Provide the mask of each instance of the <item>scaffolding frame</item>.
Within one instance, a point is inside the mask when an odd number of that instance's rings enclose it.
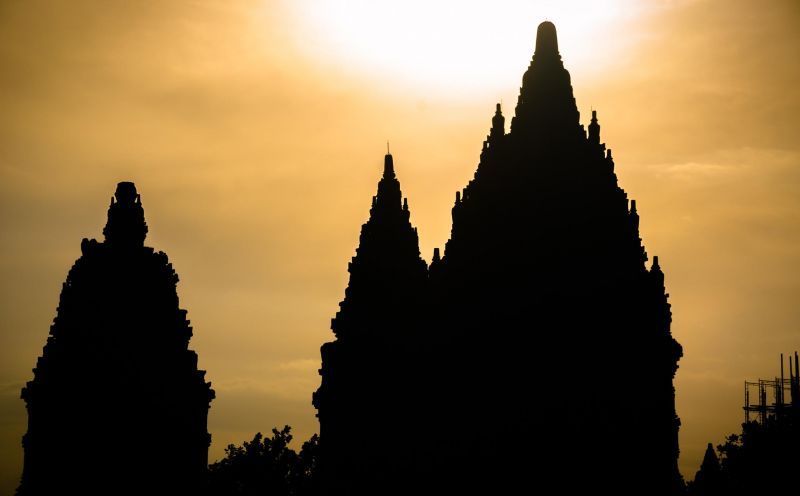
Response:
[[[780,376],[773,379],[759,379],[755,381],[744,381],[744,407],[745,423],[751,422],[751,415],[755,415],[756,422],[763,424],[771,418],[783,416],[793,411],[800,412],[800,364],[798,364],[798,353],[794,352],[794,362],[790,354],[789,359],[789,378],[784,377],[784,355],[781,353],[780,364]],[[754,389],[756,393],[755,402],[751,401],[751,393]],[[789,402],[786,401],[788,391]],[[767,401],[769,396],[773,402]]]

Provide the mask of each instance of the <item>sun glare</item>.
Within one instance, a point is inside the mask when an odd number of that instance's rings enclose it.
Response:
[[[463,0],[326,0],[297,0],[291,4],[300,24],[301,44],[315,56],[337,61],[348,68],[382,79],[423,87],[428,90],[445,90],[451,94],[469,94],[477,90],[504,88],[512,81],[517,81],[532,55],[537,25],[544,20],[554,21],[558,29],[560,48],[569,68],[582,67],[585,73],[605,65],[624,45],[619,34],[629,22],[641,16],[644,10],[641,2],[628,0],[584,1],[542,1],[520,0],[475,1]]]

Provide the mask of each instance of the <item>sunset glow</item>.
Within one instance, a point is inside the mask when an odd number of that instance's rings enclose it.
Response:
[[[592,1],[274,0],[125,2],[36,0],[4,3],[0,10],[0,319],[0,494],[11,493],[19,480],[26,413],[19,393],[44,345],[66,273],[80,254],[81,238],[101,238],[110,196],[118,181],[134,181],[143,200],[149,231],[146,244],[167,252],[180,277],[177,292],[195,331],[191,343],[218,395],[210,410],[211,460],[221,458],[225,446],[290,423],[298,441],[318,431],[310,394],[319,386],[320,345],[332,339],[330,324],[347,284],[347,270],[381,172],[387,139],[425,260],[449,238],[454,194],[471,180],[497,103],[502,100],[508,128],[524,72],[532,57],[537,25],[546,18],[557,24],[560,52],[570,74],[582,123],[597,108],[604,142],[613,149],[619,183],[637,202],[647,254],[660,256],[673,313],[672,333],[685,349],[676,377],[682,473],[691,479],[709,442],[717,443],[740,427],[743,380],[774,374],[779,354],[799,349],[800,247],[800,148],[795,127],[800,108],[800,12],[795,1],[772,1],[769,8],[748,0]]]
[[[290,4],[298,25],[298,44],[312,56],[334,61],[368,78],[409,85],[420,91],[468,97],[477,90],[499,89],[516,80],[529,61],[538,19],[550,19],[558,25],[561,51],[572,67],[579,67],[582,73],[606,67],[625,50],[632,40],[619,38],[618,32],[654,10],[642,2],[627,0],[611,0],[594,2],[505,0],[496,2],[480,2],[448,0],[434,2],[419,0],[403,2],[359,0],[353,1],[340,0],[326,1],[303,0]],[[593,49],[598,40],[603,40],[603,51]]]

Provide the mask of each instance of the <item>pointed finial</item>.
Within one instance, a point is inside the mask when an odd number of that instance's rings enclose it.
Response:
[[[118,246],[142,246],[148,230],[145,220],[140,197],[133,182],[124,181],[117,184],[115,193],[108,211],[108,219],[103,232],[106,242]]]
[[[386,178],[394,178],[395,174],[393,166],[393,158],[391,154],[387,153],[385,156],[384,167],[384,171],[383,176]]]
[[[387,154],[390,154],[390,147],[388,139],[387,142]]]
[[[600,144],[600,126],[597,119],[597,114],[596,110],[592,109],[591,111],[592,117],[590,122],[588,126],[588,136],[589,142],[597,146],[601,145]]]
[[[637,213],[636,200],[631,200],[631,211],[630,209],[631,214],[635,214]]]
[[[502,113],[501,107],[501,103],[496,103],[496,110],[495,114],[492,119],[492,126],[490,131],[489,140],[493,143],[502,137],[505,133],[505,119]]]

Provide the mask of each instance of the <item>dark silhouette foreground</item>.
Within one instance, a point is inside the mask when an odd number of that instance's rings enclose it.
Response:
[[[569,77],[559,54],[555,27],[547,21],[539,26],[534,57],[525,73],[509,134],[498,104],[474,178],[454,199],[452,232],[443,255],[436,249],[429,267],[420,257],[416,228],[411,226],[408,202],[402,197],[392,155],[386,155],[383,175],[349,269],[350,281],[331,327],[337,339],[322,346],[322,384],[313,397],[320,422],[320,468],[325,495],[450,494],[527,494],[548,486],[552,494],[569,494],[668,495],[682,491],[683,483],[677,467],[679,421],[675,411],[673,380],[682,350],[670,333],[671,313],[657,256],[647,268],[636,205],[618,185],[611,151],[602,143],[595,111],[587,130],[581,125]]]
[[[103,242],[85,239],[81,243],[82,256],[75,262],[63,286],[57,313],[32,379],[21,392],[28,411],[28,430],[23,439],[24,467],[18,495],[93,494],[192,494],[204,488],[210,435],[207,431],[207,414],[214,392],[197,366],[197,355],[187,347],[193,332],[184,310],[179,309],[176,288],[178,277],[164,253],[143,246],[147,232],[142,205],[133,183],[121,182],[110,204]]]
[[[317,464],[318,460],[318,436],[314,435],[303,444],[299,454],[289,447],[292,438],[289,425],[279,431],[273,427],[271,438],[265,438],[258,432],[250,442],[244,442],[242,446],[229,445],[226,449],[226,458],[209,465],[209,496],[231,496],[258,495],[281,496],[314,496],[319,493]]]
[[[800,478],[797,471],[800,467],[800,365],[795,351],[794,365],[789,357],[789,379],[784,378],[783,361],[781,356],[781,377],[747,384],[757,386],[757,397],[754,402],[745,392],[745,406],[746,418],[740,434],[732,434],[715,450],[709,442],[703,462],[694,479],[688,486],[688,496],[739,496],[759,494],[800,494]],[[767,388],[774,395],[769,402]],[[753,413],[757,414],[756,419],[750,420]]]
[[[209,488],[216,494],[323,494],[327,495],[512,494],[546,491],[555,494],[671,495],[683,490],[677,467],[679,422],[675,410],[673,380],[682,349],[670,334],[671,313],[657,256],[649,267],[640,237],[637,206],[618,185],[611,151],[602,143],[595,111],[586,130],[580,123],[569,75],[561,60],[554,26],[547,21],[539,26],[534,57],[525,75],[509,133],[498,104],[473,180],[455,196],[451,236],[442,255],[437,248],[429,266],[420,256],[417,235],[389,154],[356,254],[349,265],[350,281],[332,325],[336,340],[322,346],[322,383],[313,400],[320,422],[319,446],[314,437],[298,454],[288,448],[289,428],[235,447],[207,472],[207,413],[213,393],[188,346],[192,330],[175,292],[178,278],[164,254],[143,246],[147,230],[140,200],[133,183],[119,183],[102,242],[83,240],[82,254],[69,273],[47,344],[24,393],[30,424],[24,439],[25,463],[19,494],[197,494]]]

